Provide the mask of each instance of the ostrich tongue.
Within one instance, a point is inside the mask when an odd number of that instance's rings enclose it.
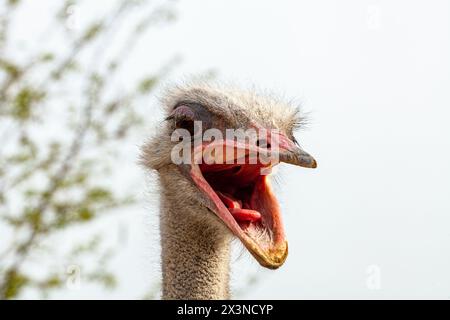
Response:
[[[234,198],[230,195],[226,193],[220,192],[218,190],[217,194],[228,209],[233,217],[234,217],[239,224],[248,226],[249,223],[254,222],[261,220],[261,215],[258,211],[244,208],[241,207],[243,206],[242,201]]]

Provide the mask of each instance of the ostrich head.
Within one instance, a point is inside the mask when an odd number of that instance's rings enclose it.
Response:
[[[162,102],[165,107],[166,118],[157,134],[148,141],[143,148],[142,160],[146,166],[159,172],[159,177],[166,186],[166,192],[170,202],[178,202],[178,209],[183,208],[179,215],[180,221],[184,219],[197,222],[215,234],[234,234],[262,266],[273,269],[277,268],[283,264],[287,256],[288,248],[281,217],[280,207],[270,185],[270,176],[263,173],[265,168],[267,172],[280,161],[303,167],[316,168],[316,161],[299,147],[293,135],[293,131],[302,121],[297,109],[274,99],[244,92],[205,85],[190,85],[172,89],[165,96]],[[202,139],[200,144],[194,143],[191,136],[184,145],[184,151],[190,150],[190,161],[176,164],[173,160],[174,151],[180,144],[179,140],[173,141],[174,131],[189,133],[196,137],[203,137],[208,129],[214,129],[222,134],[223,139]],[[227,138],[227,129],[253,130],[265,133],[264,137],[258,133],[254,144],[247,140],[239,142]],[[213,161],[206,163],[197,160],[199,154],[214,143]],[[249,161],[250,153],[270,155],[271,161]],[[226,156],[227,161],[216,161],[220,156]],[[240,159],[245,161],[237,161],[239,152],[243,155]],[[276,140],[278,148],[273,148]],[[235,161],[230,163],[230,155]],[[194,232],[206,232],[203,230],[195,230]]]

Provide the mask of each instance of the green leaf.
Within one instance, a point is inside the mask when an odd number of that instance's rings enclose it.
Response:
[[[84,42],[86,41],[90,41],[96,37],[100,32],[103,28],[103,23],[99,22],[92,24],[88,29],[87,29],[82,37],[82,41]]]
[[[30,117],[32,112],[31,108],[33,104],[41,101],[45,97],[45,93],[35,90],[29,87],[26,87],[21,89],[14,99],[14,103],[13,116],[19,119],[24,120]]]
[[[60,277],[57,276],[57,275],[53,275],[51,276],[41,283],[40,282],[40,287],[44,289],[55,288],[56,288],[60,287],[63,283],[63,282]]]
[[[15,270],[9,270],[6,274],[4,278],[4,282],[2,285],[2,292],[0,292],[0,298],[9,299],[16,297],[20,292],[29,282],[29,278]]]
[[[37,210],[31,209],[26,209],[25,212],[25,218],[29,225],[31,225],[33,229],[40,229],[42,222],[42,212]]]
[[[45,62],[49,62],[53,60],[54,60],[54,54],[50,53],[46,53],[44,54],[40,57],[40,61]]]
[[[91,220],[94,216],[94,212],[88,208],[81,208],[78,213],[79,220],[83,221],[87,221]]]
[[[100,187],[96,187],[89,190],[86,195],[86,200],[90,202],[96,203],[97,202],[102,202],[111,200],[113,198],[111,193],[112,192],[108,190]]]
[[[19,67],[12,63],[3,59],[0,59],[0,68],[4,70],[11,78],[17,78],[21,73],[21,71]]]
[[[89,280],[97,282],[103,285],[105,288],[110,289],[114,288],[117,284],[116,277],[115,279],[114,275],[108,272],[100,271],[102,272],[96,272],[91,274],[87,276]]]
[[[138,87],[138,91],[142,94],[149,93],[154,87],[157,84],[158,78],[154,77],[149,77],[144,79],[139,83]]]
[[[19,0],[8,0],[8,5],[11,6],[16,6],[19,2]]]

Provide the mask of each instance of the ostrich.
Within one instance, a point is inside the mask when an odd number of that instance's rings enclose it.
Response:
[[[230,299],[229,280],[230,256],[230,241],[237,237],[247,249],[264,268],[276,269],[283,264],[287,256],[288,248],[283,229],[279,205],[271,189],[270,176],[261,174],[263,168],[270,168],[281,161],[304,167],[315,168],[317,162],[297,145],[293,132],[302,120],[296,108],[268,97],[259,96],[254,93],[200,83],[175,87],[167,91],[161,101],[167,117],[155,135],[142,146],[141,162],[147,168],[157,172],[161,201],[160,222],[162,277],[162,299]],[[259,162],[250,164],[205,164],[196,162],[175,164],[170,154],[178,142],[171,139],[174,130],[181,129],[195,135],[211,128],[218,129],[225,134],[226,129],[250,128],[277,129],[278,150],[272,152],[279,160],[268,165]],[[252,150],[271,152],[271,142],[276,137],[267,135],[266,139],[258,140],[254,147],[248,143],[240,147],[246,155]],[[226,150],[237,150],[236,142],[223,139],[214,142]],[[195,144],[189,140],[189,147],[195,155]],[[196,129],[201,123],[201,130]]]

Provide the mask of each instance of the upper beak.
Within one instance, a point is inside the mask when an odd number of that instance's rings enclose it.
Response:
[[[317,164],[316,160],[309,154],[298,146],[291,140],[283,134],[279,133],[271,136],[271,140],[277,139],[278,144],[279,148],[279,161],[308,168],[316,168]]]
[[[317,167],[317,163],[315,159],[309,154],[296,145],[294,148],[287,150],[281,150],[281,147],[280,150],[279,157],[282,162],[288,163],[308,168],[315,168]]]

